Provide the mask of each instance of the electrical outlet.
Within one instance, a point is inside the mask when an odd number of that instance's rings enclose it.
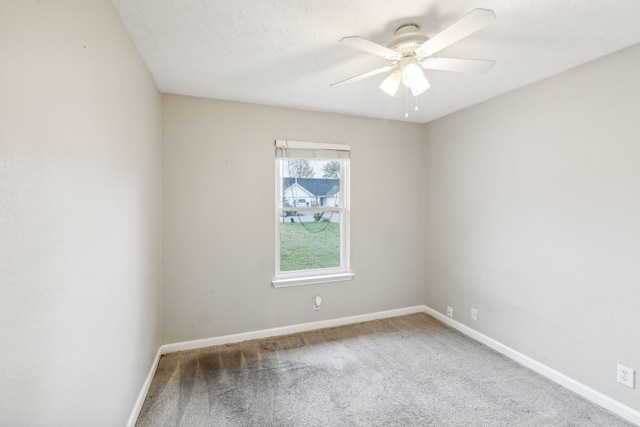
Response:
[[[471,319],[475,321],[479,320],[478,319],[478,313],[477,309],[473,308],[471,310]]]
[[[635,370],[632,369],[619,364],[617,366],[617,380],[618,382],[631,388],[635,388]]]
[[[453,318],[453,308],[451,306],[447,306],[447,316],[451,318]]]

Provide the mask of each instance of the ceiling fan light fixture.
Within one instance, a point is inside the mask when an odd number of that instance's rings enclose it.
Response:
[[[393,97],[397,93],[400,83],[402,79],[402,73],[400,70],[396,70],[386,78],[379,87],[388,94]]]
[[[408,62],[402,69],[402,81],[405,86],[411,90],[413,96],[417,96],[425,92],[430,86],[429,82],[427,80],[421,67],[415,62]]]
[[[423,76],[420,77],[422,78],[416,79],[418,80],[414,82],[414,85],[410,87],[411,90],[414,97],[416,97],[421,94],[423,93],[430,88],[430,84],[427,79]]]
[[[409,87],[413,87],[420,79],[424,77],[422,70],[415,62],[411,62],[405,66],[402,72],[402,81],[405,86]]]

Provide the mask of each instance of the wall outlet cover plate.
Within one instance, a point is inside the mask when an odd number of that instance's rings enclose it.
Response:
[[[635,388],[635,370],[632,369],[619,364],[617,366],[617,380],[618,382],[631,388]]]

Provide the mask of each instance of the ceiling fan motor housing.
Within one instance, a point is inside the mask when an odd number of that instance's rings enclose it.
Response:
[[[396,30],[396,35],[387,45],[387,47],[400,53],[404,56],[413,56],[416,49],[426,41],[429,40],[427,36],[419,32],[420,28],[417,24],[407,24],[400,27]]]

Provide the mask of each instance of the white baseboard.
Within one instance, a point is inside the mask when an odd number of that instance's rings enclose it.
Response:
[[[127,423],[127,427],[134,427],[148,393],[149,389],[157,368],[161,354],[161,346],[157,352],[144,383],[141,389]]]
[[[529,357],[467,326],[462,324],[427,306],[424,306],[424,312],[452,327],[464,334],[484,344],[502,354],[536,372],[598,405],[608,410],[633,423],[640,426],[640,412],[633,409],[575,380]]]
[[[355,323],[405,315],[420,312],[424,312],[424,305],[404,308],[340,318],[307,323],[275,328],[217,337],[167,344],[160,347],[161,354],[166,354],[179,351],[190,350],[251,340],[314,330],[323,328],[340,326]]]

